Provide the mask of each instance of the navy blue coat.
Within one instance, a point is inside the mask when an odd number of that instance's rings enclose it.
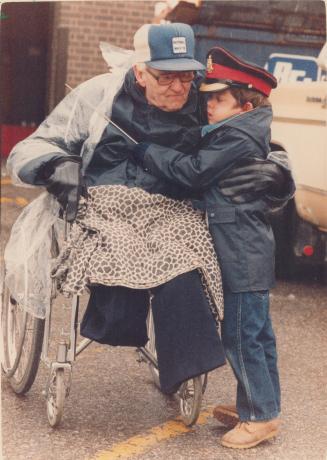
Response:
[[[121,128],[138,142],[149,142],[171,147],[185,153],[191,154],[197,151],[201,138],[201,132],[199,122],[199,110],[197,81],[193,82],[187,102],[178,112],[166,112],[148,103],[142,88],[136,84],[134,73],[131,69],[126,75],[123,85],[117,93],[113,101],[111,119]],[[91,159],[84,172],[84,178],[87,186],[100,185],[125,185],[129,187],[139,187],[150,193],[160,193],[173,198],[181,198],[183,193],[181,188],[164,179],[153,176],[135,163],[131,149],[136,145],[109,122],[103,132],[100,141],[96,146]],[[31,160],[25,163],[19,172],[20,179],[24,182],[36,185],[45,185],[42,175],[42,169],[45,163],[71,153],[78,154],[78,145],[80,149],[83,142],[82,132],[80,141],[76,146],[76,151],[71,152],[65,144],[58,126],[51,126],[51,138],[48,138],[49,134],[45,128],[37,136],[47,149],[49,144],[53,146],[51,154],[39,156],[32,156]],[[59,124],[64,117],[59,110],[55,121]],[[64,155],[57,146],[68,150]],[[47,127],[46,121],[42,124]],[[87,96],[83,97],[88,100]]]
[[[184,153],[191,154],[196,152],[200,144],[201,134],[199,123],[199,115],[198,94],[195,82],[191,88],[189,97],[185,105],[178,112],[166,112],[148,103],[145,97],[143,88],[136,84],[134,74],[130,71],[127,75],[123,85],[117,94],[114,100],[111,117],[115,124],[122,128],[133,138],[138,142],[154,143],[171,147]],[[88,186],[95,185],[125,185],[129,187],[139,187],[150,193],[158,193],[175,198],[183,198],[183,189],[177,184],[173,184],[164,178],[160,178],[150,174],[135,162],[132,150],[135,145],[111,124],[108,124],[102,135],[100,142],[96,146],[92,159],[85,173],[85,179]]]
[[[203,191],[203,207],[207,212],[210,230],[221,266],[225,288],[233,292],[242,292],[264,290],[271,288],[274,284],[274,254],[275,246],[274,239],[268,216],[271,205],[263,198],[244,204],[234,204],[222,195],[217,185],[217,180],[229,169],[236,165],[241,158],[250,157],[265,159],[269,151],[270,131],[272,112],[270,107],[262,107],[233,118],[229,120],[204,136],[200,151],[194,156],[184,155],[180,152],[155,145],[151,145],[146,149],[144,157],[144,166],[147,171],[163,179],[167,179],[185,187]]]

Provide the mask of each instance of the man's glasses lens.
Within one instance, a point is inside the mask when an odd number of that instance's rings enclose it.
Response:
[[[154,77],[157,81],[159,85],[163,85],[164,86],[172,84],[175,79],[178,78],[182,83],[191,82],[194,78],[194,72],[192,71],[178,72],[169,74],[169,73],[165,74],[161,74],[157,75],[148,69],[147,68],[147,72]]]

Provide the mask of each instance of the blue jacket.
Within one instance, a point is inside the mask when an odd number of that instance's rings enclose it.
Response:
[[[144,157],[144,168],[153,174],[188,188],[202,190],[203,201],[202,206],[207,212],[210,231],[214,241],[215,247],[221,265],[225,288],[233,292],[242,292],[264,290],[271,288],[274,284],[274,254],[275,246],[274,239],[268,216],[271,205],[263,198],[244,204],[234,204],[222,195],[217,185],[217,180],[229,169],[236,165],[241,158],[254,157],[265,159],[269,151],[270,131],[270,126],[272,119],[272,112],[270,107],[262,107],[227,120],[224,124],[210,131],[204,136],[200,151],[194,156],[184,155],[174,150],[151,145],[146,149]]]
[[[178,112],[166,112],[154,106],[148,104],[142,88],[136,84],[134,74],[131,69],[126,75],[122,86],[117,93],[113,101],[111,119],[115,123],[137,141],[150,142],[169,146],[182,152],[191,154],[196,151],[201,140],[201,132],[199,122],[199,113],[198,94],[196,82],[193,83],[186,104]],[[111,124],[107,124],[103,132],[100,140],[95,147],[91,158],[85,168],[84,177],[87,186],[98,185],[125,185],[129,187],[139,187],[150,193],[160,193],[175,198],[181,198],[182,189],[176,185],[171,184],[167,180],[152,176],[135,162],[131,150],[136,145]],[[70,145],[65,144],[63,124],[68,122],[65,117],[67,111],[64,100],[57,108],[55,122],[51,126],[49,121],[45,120],[38,130],[37,134],[38,142],[43,145],[45,151],[51,151],[46,155],[32,156],[30,161],[26,162],[19,171],[19,177],[24,182],[35,185],[45,185],[42,175],[42,169],[46,163],[54,159],[70,154],[79,155],[83,142],[88,142],[87,133],[76,133],[77,141],[73,151]],[[92,97],[86,93],[81,100],[92,101]],[[28,139],[20,149],[29,149]],[[80,112],[84,113],[87,107],[86,103],[80,108]],[[72,97],[70,93],[66,98]]]

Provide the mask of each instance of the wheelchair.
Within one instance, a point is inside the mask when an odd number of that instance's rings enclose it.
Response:
[[[12,295],[3,280],[1,284],[1,325],[2,347],[1,365],[4,375],[14,392],[18,395],[22,395],[28,392],[36,377],[41,362],[50,370],[43,394],[46,400],[47,417],[51,427],[57,427],[62,419],[65,400],[69,395],[72,381],[72,368],[77,356],[93,342],[88,339],[79,339],[78,335],[79,331],[80,296],[73,296],[70,307],[70,321],[67,332],[62,331],[61,336],[56,346],[56,358],[51,360],[49,351],[51,331],[51,319],[53,303],[58,294],[55,280],[52,285],[51,301],[47,309],[44,319],[37,318],[26,311]],[[207,374],[195,377],[181,384],[175,395],[179,401],[181,421],[187,426],[191,426],[196,423],[201,407],[202,398],[207,385]],[[159,372],[155,344],[154,324],[151,309],[151,296],[147,323],[149,341],[145,346],[137,349],[137,360],[146,364],[149,368],[155,386],[160,390]],[[52,236],[52,256],[56,255],[58,246],[54,230]]]

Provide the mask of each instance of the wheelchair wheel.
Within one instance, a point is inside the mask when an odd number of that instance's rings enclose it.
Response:
[[[38,319],[27,313],[11,295],[8,289],[4,288],[1,298],[2,302],[1,311],[3,352],[2,361],[2,367],[5,375],[16,394],[24,394],[30,389],[35,379],[39,365],[42,348],[44,331],[44,320]]]
[[[194,378],[187,381],[182,384],[177,393],[177,394],[180,399],[180,406],[181,418],[186,426],[191,426],[197,421],[201,408],[202,396],[203,392],[202,387],[202,379],[200,375]]]
[[[149,341],[146,345],[146,348],[149,352],[155,361],[157,360],[157,356],[155,344],[155,337],[154,324],[152,312],[151,307],[149,310],[147,321],[147,325]],[[151,374],[154,385],[160,390],[159,370],[158,369],[153,363],[149,362],[149,366],[150,374]]]
[[[51,378],[48,390],[47,399],[47,413],[49,424],[53,427],[58,426],[61,421],[63,413],[65,397],[66,397],[66,390],[64,376],[64,369],[58,368],[53,370],[51,374]]]

